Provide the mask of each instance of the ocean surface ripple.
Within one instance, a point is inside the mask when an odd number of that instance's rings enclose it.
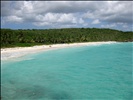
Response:
[[[125,43],[121,43],[107,44],[91,46],[73,47],[61,49],[42,52],[35,54],[28,55],[18,59],[17,58],[10,61],[2,61],[1,68],[1,99],[4,100],[132,100],[132,66],[132,46],[133,42],[129,42]]]

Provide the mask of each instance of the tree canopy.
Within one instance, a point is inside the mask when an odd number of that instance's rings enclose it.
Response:
[[[16,30],[10,29],[1,29],[1,48],[8,47],[12,47],[21,46],[19,47],[26,46],[30,46],[46,44],[50,44],[65,43],[85,42],[89,42],[104,41],[117,41],[122,42],[133,41],[133,32],[125,32],[111,29],[107,29],[103,28],[102,29],[98,28],[64,28],[60,29],[20,29]]]

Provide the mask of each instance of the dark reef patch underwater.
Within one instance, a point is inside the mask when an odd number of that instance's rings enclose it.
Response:
[[[132,100],[132,46],[133,42],[125,42],[127,43],[118,42],[118,43],[89,46],[64,48],[64,49],[53,50],[25,56],[25,57],[15,59],[11,61],[2,61],[1,68],[1,100],[65,100],[105,100]]]

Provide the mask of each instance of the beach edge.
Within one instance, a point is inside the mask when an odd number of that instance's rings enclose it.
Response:
[[[35,53],[43,51],[45,51],[57,49],[69,47],[74,47],[83,46],[87,46],[98,45],[107,44],[118,43],[115,41],[106,41],[101,42],[89,42],[75,43],[71,43],[57,44],[46,45],[42,45],[30,47],[21,47],[7,48],[1,48],[1,60],[7,60],[7,59],[20,57],[28,54]]]

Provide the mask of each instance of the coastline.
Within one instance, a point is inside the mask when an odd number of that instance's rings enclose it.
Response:
[[[78,43],[74,43],[66,44],[68,43],[62,44],[58,44],[44,45],[29,47],[22,47],[8,48],[1,48],[1,60],[5,60],[13,58],[16,58],[27,55],[27,54],[36,53],[38,52],[51,50],[63,48],[70,47],[85,46],[97,45],[106,44],[117,43],[114,41],[110,41],[104,42],[104,41],[102,42],[90,42]]]

